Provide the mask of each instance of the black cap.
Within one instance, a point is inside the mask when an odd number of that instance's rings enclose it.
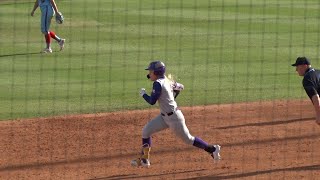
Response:
[[[295,60],[297,61],[293,64],[292,65],[292,66],[305,65],[310,65],[311,64],[308,58],[304,57],[299,57]]]

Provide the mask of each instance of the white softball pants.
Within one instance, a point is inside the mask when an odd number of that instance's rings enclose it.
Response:
[[[183,113],[179,110],[175,111],[171,116],[164,115],[166,116],[159,115],[147,123],[144,127],[142,131],[142,138],[147,138],[151,137],[151,135],[162,130],[169,128],[172,130],[174,134],[180,138],[187,144],[193,145],[195,137],[191,135],[186,125],[185,120]]]

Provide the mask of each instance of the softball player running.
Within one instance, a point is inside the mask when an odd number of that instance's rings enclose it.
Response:
[[[164,63],[160,61],[152,61],[146,70],[149,70],[149,74],[147,76],[153,83],[153,87],[152,91],[151,96],[147,95],[144,88],[141,89],[140,94],[149,104],[154,105],[158,101],[160,108],[160,114],[150,121],[145,125],[142,131],[142,152],[140,157],[131,161],[131,165],[137,167],[150,167],[151,135],[162,130],[169,128],[180,138],[186,143],[202,149],[209,153],[215,161],[220,159],[220,145],[211,145],[199,138],[191,135],[186,125],[184,116],[177,106],[175,99],[179,93],[179,92],[185,88],[182,84],[175,82],[169,79],[165,74],[166,68]]]
[[[57,13],[61,14],[58,10],[58,8],[55,2],[55,0],[36,0],[34,4],[33,11],[32,9],[31,16],[34,16],[34,13],[37,8],[40,7],[41,13],[41,31],[44,35],[46,44],[46,48],[43,51],[43,53],[52,53],[51,45],[51,41],[50,37],[56,40],[58,43],[60,47],[60,52],[64,47],[65,39],[62,39],[58,36],[52,31],[48,30],[50,29],[51,20],[53,16]]]

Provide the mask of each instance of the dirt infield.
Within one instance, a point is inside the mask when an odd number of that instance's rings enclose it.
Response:
[[[313,108],[310,101],[294,100],[290,101],[278,101],[206,106],[200,107],[182,107],[191,134],[212,143],[219,143],[222,147],[221,152],[222,160],[218,163],[214,163],[212,159],[207,153],[192,146],[185,145],[168,130],[163,131],[153,136],[153,147],[151,155],[151,168],[147,169],[130,167],[130,160],[136,157],[140,151],[142,128],[147,121],[157,114],[159,110],[149,110],[62,117],[7,121],[0,122],[0,179],[94,179],[98,180],[129,179],[316,179],[320,177],[320,128],[315,122]]]

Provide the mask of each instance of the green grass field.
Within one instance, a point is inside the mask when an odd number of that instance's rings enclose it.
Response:
[[[0,99],[0,120],[70,114],[105,112],[121,110],[149,108],[149,106],[138,94],[140,88],[144,87],[150,91],[152,83],[147,80],[145,68],[152,59],[161,59],[166,63],[168,72],[174,74],[187,89],[178,97],[179,106],[186,106],[280,99],[307,98],[301,86],[301,78],[296,75],[294,68],[290,66],[298,56],[308,56],[316,68],[319,63],[320,4],[318,0],[274,0],[270,1],[262,0],[211,0],[98,0],[57,1],[58,6],[65,16],[65,21],[62,26],[52,22],[51,30],[67,40],[65,51],[48,54],[39,54],[44,46],[44,41],[40,31],[40,13],[39,8],[34,17],[30,16],[34,1],[14,1],[6,0],[0,2]],[[58,51],[58,46],[54,41],[52,49]]]

